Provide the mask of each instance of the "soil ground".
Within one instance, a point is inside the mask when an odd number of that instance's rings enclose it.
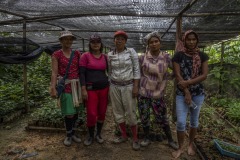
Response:
[[[15,160],[19,159],[40,160],[157,160],[171,160],[172,158],[171,154],[174,150],[168,147],[166,140],[159,142],[156,141],[151,143],[151,145],[145,148],[141,147],[140,151],[136,151],[132,150],[131,144],[131,140],[125,143],[116,145],[112,143],[114,136],[115,124],[109,107],[104,127],[102,136],[105,140],[104,144],[99,144],[95,141],[92,145],[87,147],[83,145],[83,143],[78,144],[74,143],[69,147],[63,146],[63,140],[65,137],[65,133],[61,132],[31,131],[25,130],[30,116],[26,114],[13,122],[6,124],[0,124],[0,160]],[[198,160],[200,159],[198,155],[192,156],[188,156],[186,152],[178,159],[187,160]],[[175,126],[171,123],[172,133],[175,140],[176,140],[176,135]],[[79,134],[83,141],[87,134]]]

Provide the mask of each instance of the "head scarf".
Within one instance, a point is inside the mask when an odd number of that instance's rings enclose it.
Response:
[[[180,40],[177,41],[176,50],[177,51],[181,51],[185,54],[193,56],[192,57],[192,64],[193,62],[192,69],[192,78],[198,77],[201,66],[201,60],[199,55],[200,49],[199,51],[198,45],[199,39],[197,33],[192,30],[189,30],[185,32],[182,38],[182,41]],[[190,49],[186,47],[186,40],[187,36],[191,33],[192,33],[196,36],[197,40],[197,43],[194,49]]]
[[[161,40],[161,36],[159,32],[155,31],[153,32],[152,32],[146,35],[143,39],[143,41],[146,46],[146,51],[148,51],[148,46],[149,40],[153,37],[155,37],[159,39],[160,42]]]
[[[152,32],[148,34],[144,37],[144,42],[147,46],[149,41],[152,37],[155,37],[159,39],[160,42],[161,40],[161,36],[159,32],[155,31],[153,32]]]

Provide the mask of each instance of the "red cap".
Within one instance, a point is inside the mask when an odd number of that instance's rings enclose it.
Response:
[[[125,36],[123,37],[126,39],[128,39],[128,35],[126,34],[127,33],[122,30],[118,30],[120,31],[116,31],[114,35],[114,38],[119,35]]]

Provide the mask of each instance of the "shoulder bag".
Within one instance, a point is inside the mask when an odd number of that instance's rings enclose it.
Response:
[[[72,51],[70,58],[70,59],[67,66],[65,75],[63,76],[65,77],[60,78],[57,83],[56,87],[57,93],[57,98],[61,98],[60,97],[63,92],[65,88],[65,81],[68,75],[68,70],[69,72],[70,65],[72,61],[73,57],[75,51]]]

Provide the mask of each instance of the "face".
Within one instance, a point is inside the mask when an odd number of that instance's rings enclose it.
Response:
[[[148,42],[148,46],[151,52],[152,51],[156,51],[160,50],[160,44],[161,44],[159,39],[157,37],[154,37],[150,38]]]
[[[73,37],[71,36],[65,36],[67,37],[63,37],[60,39],[60,43],[61,43],[63,48],[70,48],[72,45],[73,41]]]
[[[123,49],[125,47],[126,41],[126,40],[124,36],[118,35],[120,36],[116,36],[114,40],[114,41],[116,48],[121,49]]]
[[[101,47],[101,42],[90,42],[90,46],[93,51],[99,51]]]
[[[185,41],[185,46],[189,49],[194,49],[196,47],[198,39],[197,41],[197,39],[195,34],[193,33],[191,33],[187,35]]]

